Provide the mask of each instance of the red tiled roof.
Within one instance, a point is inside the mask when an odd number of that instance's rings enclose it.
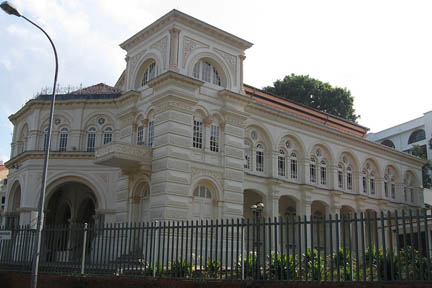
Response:
[[[91,94],[95,95],[100,94],[114,94],[121,93],[121,90],[117,88],[107,85],[103,83],[101,83],[81,89],[71,92],[71,94]]]
[[[307,119],[336,129],[350,134],[364,138],[369,129],[353,122],[328,114],[283,98],[272,95],[252,86],[244,84],[243,87],[247,95],[253,99],[258,103]]]

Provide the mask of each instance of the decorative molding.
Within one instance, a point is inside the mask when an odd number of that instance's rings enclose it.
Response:
[[[233,75],[234,79],[235,85],[237,85],[237,57],[233,55],[223,51],[216,48],[214,48],[214,51],[218,53],[226,62]]]
[[[139,60],[147,51],[147,49],[144,49],[144,50],[140,52],[132,57],[131,56],[128,62],[130,66],[130,71],[134,71],[136,66],[139,61]]]
[[[183,48],[182,63],[182,67],[185,68],[186,62],[192,51],[198,48],[209,48],[209,46],[203,43],[193,39],[186,36],[183,39]]]
[[[194,178],[202,176],[207,176],[217,180],[221,185],[223,178],[223,173],[207,169],[197,168],[192,167],[191,170],[191,177]]]
[[[156,106],[155,109],[155,114],[156,114],[170,110],[174,108],[175,109],[190,112],[194,111],[192,106],[185,103],[180,102],[176,101],[166,101],[168,102],[161,103],[161,104]]]
[[[168,48],[168,38],[166,35],[165,37],[150,46],[150,48],[158,50],[161,54],[162,55],[163,65],[164,69],[166,69]]]

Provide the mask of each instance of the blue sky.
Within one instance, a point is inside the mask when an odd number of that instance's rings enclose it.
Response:
[[[432,7],[432,1],[335,1],[288,1],[198,1],[94,0],[90,1],[80,0],[10,0],[22,13],[42,26],[53,38],[59,54],[59,76],[58,81],[61,86],[88,86],[102,82],[113,86],[125,67],[125,52],[117,45],[174,8],[251,42],[255,45],[246,52],[244,79],[247,84],[262,88],[291,73],[306,74],[339,87],[347,87],[355,98],[355,110],[362,117],[358,122],[375,132],[421,116],[425,112],[432,110],[432,93],[430,87],[432,75],[432,19],[429,15]],[[11,136],[13,127],[7,118],[44,87],[52,86],[54,66],[52,51],[45,36],[22,19],[0,12],[0,98],[2,103],[0,110],[0,160],[9,160]]]

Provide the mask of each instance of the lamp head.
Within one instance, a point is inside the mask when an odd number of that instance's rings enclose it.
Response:
[[[257,209],[257,205],[254,204],[253,206],[252,204],[250,208],[253,210],[256,210]]]
[[[12,5],[6,1],[5,1],[1,3],[0,6],[7,14],[14,15],[18,17],[21,17],[21,13]]]
[[[264,208],[264,204],[261,202],[257,203],[256,205],[259,210],[263,210]]]

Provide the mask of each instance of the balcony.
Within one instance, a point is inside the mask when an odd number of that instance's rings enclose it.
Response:
[[[124,143],[120,142],[113,142],[95,150],[95,164],[103,165],[112,167],[121,168],[138,168],[140,167],[149,169],[151,167],[152,155],[152,148],[145,146],[141,146],[133,144]]]

